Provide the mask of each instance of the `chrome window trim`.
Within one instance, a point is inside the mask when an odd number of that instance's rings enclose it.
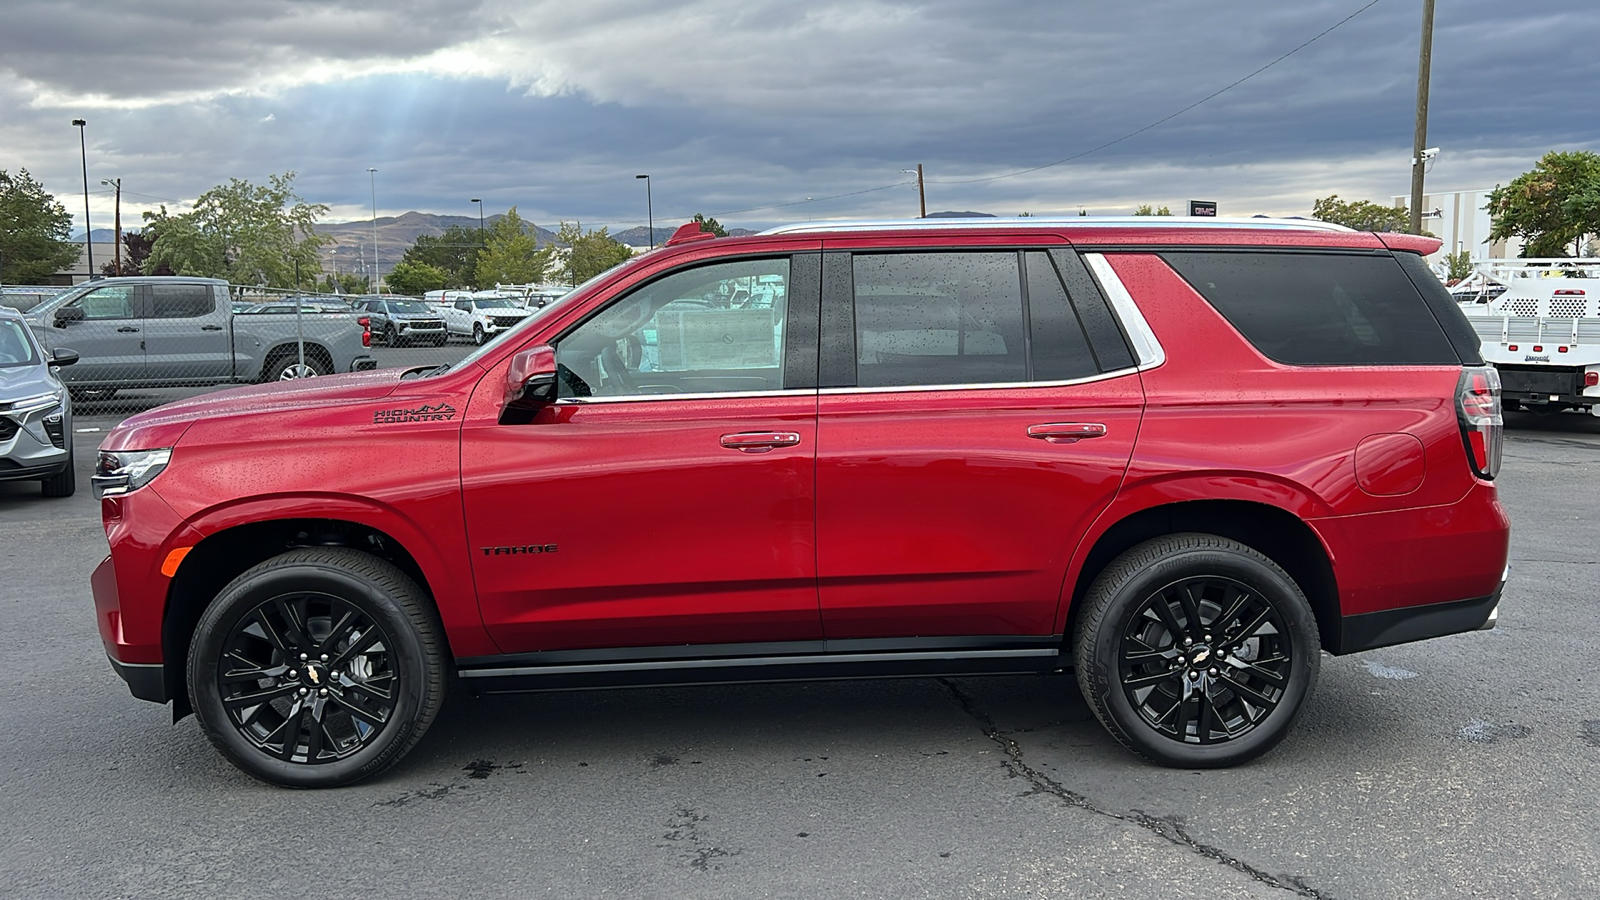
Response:
[[[1102,253],[1083,253],[1082,258],[1099,283],[1131,343],[1138,360],[1137,368],[1141,371],[1162,365],[1166,359],[1164,349],[1134,300]]]
[[[837,232],[890,231],[927,231],[1017,229],[1032,231],[1059,229],[1110,228],[1166,229],[1195,228],[1210,230],[1290,230],[1343,233],[1355,233],[1353,229],[1332,223],[1305,219],[1171,216],[1089,217],[1066,217],[982,218],[922,220],[851,220],[783,225],[764,231],[760,235],[807,234]]]
[[[826,396],[848,394],[871,393],[914,392],[1038,388],[1054,388],[1086,384],[1124,376],[1137,370],[1131,367],[1074,379],[1046,381],[913,385],[876,386],[820,389],[819,394]]]
[[[815,388],[762,391],[689,392],[679,393],[635,394],[607,396],[565,397],[556,400],[554,405],[589,405],[613,403],[668,400],[697,400],[723,398],[737,399],[788,396],[813,396],[818,392]]]

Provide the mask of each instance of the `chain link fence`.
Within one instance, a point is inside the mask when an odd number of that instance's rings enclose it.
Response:
[[[445,323],[444,306],[407,298],[375,295],[352,296],[230,285],[220,280],[176,277],[142,277],[96,281],[68,288],[9,286],[0,291],[0,304],[20,308],[46,353],[62,348],[78,353],[78,362],[58,369],[73,398],[76,417],[124,416],[179,399],[234,386],[384,368],[443,364],[457,361],[474,349],[471,327],[452,333]]]

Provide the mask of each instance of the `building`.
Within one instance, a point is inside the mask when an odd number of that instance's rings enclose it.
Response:
[[[1472,260],[1501,259],[1518,256],[1522,245],[1520,238],[1488,242],[1492,221],[1486,208],[1491,188],[1424,194],[1422,228],[1443,240],[1441,251],[1427,258],[1430,264],[1441,263],[1443,254],[1467,251]],[[1395,207],[1407,207],[1411,199],[1408,194],[1393,196],[1392,201]]]

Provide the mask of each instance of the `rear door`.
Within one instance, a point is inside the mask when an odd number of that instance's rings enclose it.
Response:
[[[152,380],[214,382],[231,376],[233,368],[231,339],[227,327],[227,302],[225,296],[219,301],[214,285],[178,282],[170,284],[155,283],[147,286],[147,306],[143,325],[146,357],[146,377]]]
[[[815,577],[816,324],[820,253],[722,260],[686,266],[630,289],[554,341],[559,365],[559,400],[522,425],[469,417],[462,432],[462,487],[476,583],[485,625],[504,652],[611,647],[817,641],[821,636]],[[760,303],[732,303],[739,288],[762,295]]]
[[[982,249],[831,252],[825,258],[817,475],[817,534],[820,601],[827,640],[900,637],[1042,636],[1052,634],[1068,560],[1091,522],[1111,501],[1126,470],[1142,415],[1143,395],[1133,359],[1077,254],[1064,249]],[[1087,309],[1090,340],[1078,307]]]

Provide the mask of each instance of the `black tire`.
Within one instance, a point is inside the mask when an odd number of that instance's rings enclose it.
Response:
[[[1159,764],[1183,768],[1217,768],[1243,763],[1268,751],[1285,737],[1314,686],[1320,663],[1318,631],[1311,607],[1297,584],[1272,560],[1242,543],[1215,535],[1186,533],[1155,538],[1126,551],[1102,571],[1086,594],[1073,645],[1078,683],[1086,700],[1104,726],[1126,747]]]
[[[331,373],[331,367],[325,362],[308,353],[305,358],[305,371],[300,371],[298,354],[286,355],[280,354],[271,358],[263,368],[263,381],[287,381],[307,377],[324,376]]]
[[[393,325],[390,324],[385,326],[383,334],[383,340],[386,345],[390,347],[400,347],[400,339]]]
[[[486,334],[481,324],[474,323],[472,338],[474,345],[481,346],[486,342],[487,338]]]
[[[421,589],[394,564],[348,548],[294,549],[249,569],[227,585],[206,610],[196,627],[187,662],[187,687],[197,719],[212,744],[243,771],[269,783],[296,788],[341,787],[372,776],[395,764],[420,740],[438,713],[447,689],[442,630]]]
[[[109,400],[114,398],[118,392],[118,388],[95,388],[91,389],[69,388],[69,394],[74,401],[81,402],[96,402]]]
[[[447,345],[448,341],[448,336],[441,336],[434,339],[433,344],[434,347],[443,347]]]
[[[66,467],[57,475],[41,480],[42,493],[43,497],[58,498],[71,497],[75,492],[75,457],[70,443],[68,447],[69,453]],[[71,438],[71,433],[65,436],[69,442]]]

